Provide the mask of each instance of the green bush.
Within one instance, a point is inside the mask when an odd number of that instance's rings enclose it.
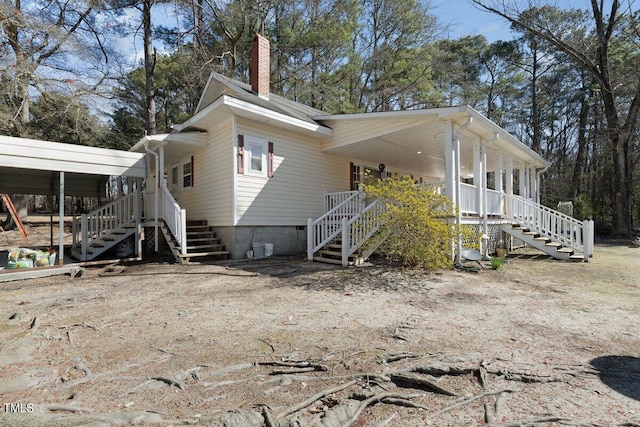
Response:
[[[459,233],[450,221],[456,216],[456,210],[450,200],[445,196],[438,194],[434,187],[425,185],[416,185],[410,177],[390,177],[383,180],[371,180],[362,185],[368,199],[376,199],[386,207],[383,216],[384,224],[373,239],[380,243],[378,250],[390,259],[408,267],[417,267],[432,270],[452,267],[451,254],[452,243]],[[460,229],[461,234],[470,232]]]

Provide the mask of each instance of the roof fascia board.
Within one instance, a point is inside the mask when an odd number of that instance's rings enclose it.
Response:
[[[411,117],[434,116],[444,117],[459,113],[465,109],[458,107],[444,107],[446,108],[441,108],[414,110],[393,111],[364,113],[345,114],[333,115],[318,115],[310,117],[314,120],[319,121],[336,121],[355,120],[384,119],[388,118],[391,119]]]
[[[279,113],[269,109],[225,95],[225,105],[233,109],[233,108],[266,118],[287,125],[293,126],[301,129],[305,131],[310,131],[315,133],[319,133],[323,135],[331,136],[333,133],[332,129],[321,125],[307,122],[290,116],[285,114]]]
[[[496,145],[501,145],[506,148],[501,142],[507,141],[510,143],[509,148],[514,148],[519,152],[532,159],[534,163],[538,163],[542,167],[546,167],[552,164],[540,155],[531,149],[518,139],[508,132],[470,106],[468,105],[462,108],[464,112],[474,119],[475,123],[479,124],[488,129],[493,133],[500,135],[500,140],[496,141]],[[473,132],[469,128],[468,131]]]
[[[310,123],[254,104],[240,100],[228,95],[224,95],[209,105],[182,124],[173,126],[178,131],[194,126],[197,122],[221,107],[227,107],[233,110],[241,111],[263,118],[299,128],[303,130],[330,136],[333,132],[330,128],[317,124]]]
[[[211,72],[208,78],[207,82],[201,95],[195,110],[196,114],[200,111],[201,105],[205,97],[205,96],[208,92],[209,86],[210,86],[213,79],[213,72]]]

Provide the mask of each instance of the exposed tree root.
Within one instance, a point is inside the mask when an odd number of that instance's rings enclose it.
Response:
[[[408,401],[410,397],[406,396],[396,393],[381,393],[373,396],[363,401],[352,416],[344,425],[344,427],[349,427],[353,425],[357,420],[363,411],[369,406],[376,403],[391,399],[388,403],[398,404],[396,402],[400,400],[404,402]]]
[[[466,405],[488,396],[492,396],[497,394],[508,393],[513,393],[518,390],[507,389],[502,390],[485,392],[465,399],[455,404],[449,406],[441,410],[434,413],[429,416],[430,419],[450,411]]]
[[[318,400],[326,396],[343,390],[356,384],[357,383],[356,379],[332,388],[326,389],[316,394],[310,398],[299,404],[278,415],[276,418],[280,419],[292,414],[300,410],[305,408],[313,403]]]
[[[458,396],[458,393],[443,387],[436,383],[436,378],[429,376],[421,376],[409,373],[395,373],[390,375],[391,380],[399,386],[410,386],[416,388],[429,390],[438,393],[450,396]]]
[[[169,385],[174,386],[182,390],[186,388],[185,384],[180,381],[164,377],[151,377],[150,380],[154,380],[163,382]]]

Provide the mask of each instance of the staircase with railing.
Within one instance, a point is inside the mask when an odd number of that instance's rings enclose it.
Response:
[[[115,246],[129,237],[141,233],[141,194],[138,190],[102,206],[92,212],[73,217],[72,226],[72,242],[71,255],[82,261],[92,260]],[[134,242],[140,240],[136,238]]]
[[[307,259],[317,261],[338,264],[345,266],[359,263],[368,257],[376,247],[364,248],[365,243],[375,234],[381,224],[380,219],[382,211],[382,205],[374,201],[366,205],[364,193],[357,191],[350,192],[332,193],[325,195],[325,207],[327,212],[316,220],[308,219],[307,230]]]
[[[485,195],[487,212],[492,216],[501,218],[501,230],[542,251],[557,259],[588,260],[593,255],[594,239],[594,224],[591,220],[580,221],[521,196],[505,194],[494,190],[486,190]],[[360,191],[333,193],[325,196],[326,213],[315,220],[309,218],[307,226],[307,259],[337,264],[345,266],[358,263],[370,256],[376,246],[369,240],[381,226],[383,206],[375,201],[365,206],[365,197]],[[465,205],[470,212],[477,202],[476,198],[477,190],[466,192]]]
[[[505,206],[505,216],[511,223],[502,225],[501,230],[558,259],[568,259],[588,261],[593,254],[594,242],[594,222],[590,220],[581,221],[525,198],[515,195],[504,194]]]

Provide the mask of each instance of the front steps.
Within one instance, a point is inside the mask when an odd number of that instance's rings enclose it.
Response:
[[[342,265],[342,245],[340,240],[336,238],[333,242],[326,245],[314,255],[313,260],[319,262],[338,265]],[[361,265],[366,259],[358,252],[350,255],[348,259],[348,266]]]
[[[102,254],[115,247],[115,246],[129,237],[135,234],[136,228],[136,221],[132,221],[124,224],[118,228],[109,231],[104,234],[98,239],[94,240],[88,245],[85,258],[83,259],[81,246],[72,247],[71,252],[71,256],[82,261],[90,261],[95,259]]]
[[[582,262],[584,259],[584,255],[580,253],[576,253],[574,249],[563,246],[560,242],[553,241],[549,238],[516,223],[511,224],[504,224],[501,226],[501,230],[506,233],[543,252],[556,259],[563,260],[568,260],[578,262]]]
[[[192,258],[214,257],[223,259],[227,259],[229,253],[225,248],[211,226],[208,225],[206,220],[187,220],[187,239],[186,254],[182,254],[179,246],[166,226],[162,223],[161,228],[170,249],[176,260],[181,263],[189,263]]]

